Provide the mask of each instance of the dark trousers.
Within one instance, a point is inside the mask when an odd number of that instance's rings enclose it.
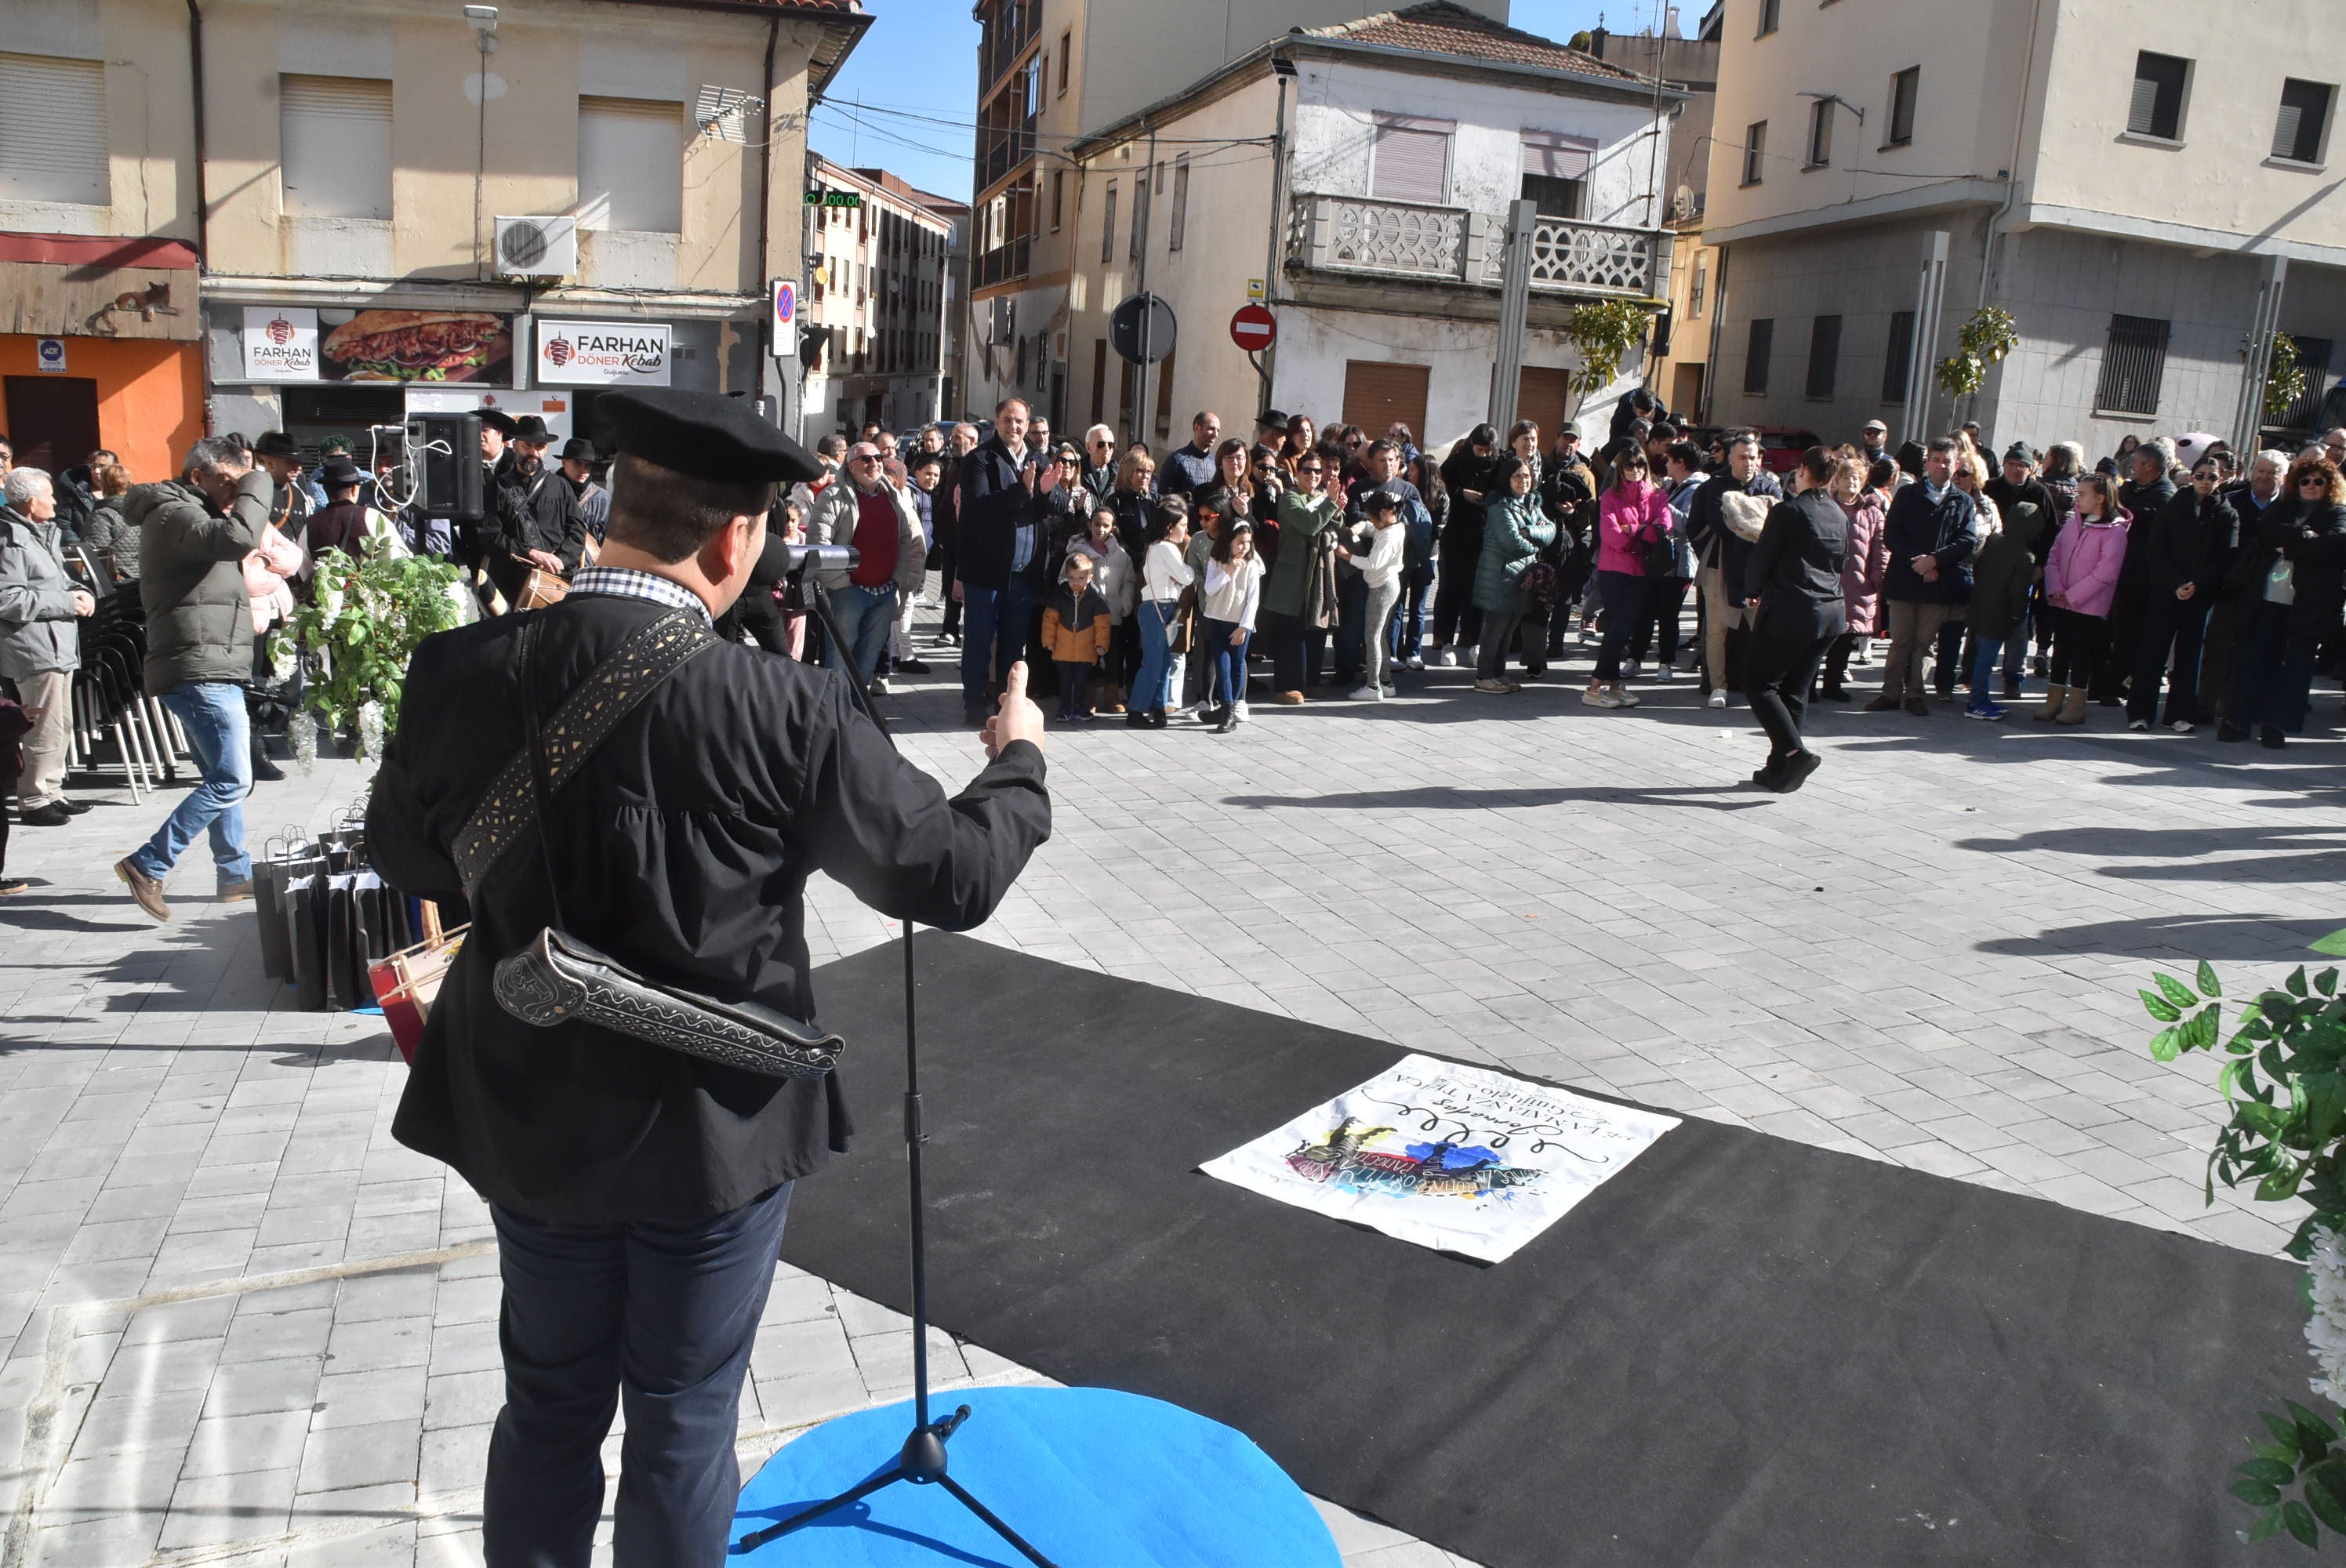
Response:
[[[1005,687],[1010,667],[1025,656],[1037,596],[1035,585],[1028,577],[1014,576],[1006,587],[998,589],[964,585],[965,628],[961,657],[964,702],[966,710],[990,709]]]
[[[2233,689],[2226,718],[2236,727],[2270,727],[2293,732],[2301,728],[2308,708],[2319,645],[2310,638],[2293,647],[2288,631],[2291,606],[2259,598],[2253,601],[2241,633]]]
[[[1862,633],[1844,632],[1831,640],[1823,666],[1821,687],[1824,691],[1840,691],[1845,689],[1848,669],[1857,644]]]
[[[1420,654],[1425,625],[1425,602],[1427,590],[1432,581],[1432,567],[1411,568],[1404,576],[1392,626],[1392,647],[1395,659],[1404,659]]]
[[[1438,648],[1480,642],[1482,613],[1473,603],[1474,580],[1481,553],[1484,526],[1479,514],[1471,520],[1454,516],[1445,528],[1440,540],[1433,618],[1433,642]]]
[[[1948,621],[1940,627],[1936,642],[1933,683],[1939,696],[1943,699],[1953,697],[1960,675],[1966,667],[1962,657],[1966,630],[1961,606],[1957,606]]]
[[[1271,688],[1275,691],[1301,691],[1306,680],[1306,627],[1301,616],[1265,610],[1259,612],[1260,626],[1256,639],[1272,664]]]
[[[1768,765],[1776,767],[1804,750],[1800,729],[1810,689],[1834,637],[1772,635],[1763,626],[1751,635],[1745,690],[1754,714],[1772,742]]]
[[[2109,623],[2106,617],[2092,616],[2066,607],[2052,606],[2047,610],[2054,622],[2049,673],[2050,684],[2091,689],[2106,658],[2109,646]]]
[[[770,1284],[792,1189],[788,1183],[747,1205],[701,1222],[548,1225],[494,1206],[504,1291],[500,1329],[507,1391],[489,1444],[482,1545],[489,1568],[587,1568],[606,1483],[598,1451],[622,1400],[626,1426],[612,1553],[618,1568],[668,1568],[724,1562],[740,1486],[735,1453],[739,1396]]]
[[[1096,667],[1091,663],[1081,661],[1055,661],[1060,694],[1059,716],[1063,718],[1091,714],[1093,710],[1088,692],[1089,681]]]
[[[1642,616],[1649,591],[1649,580],[1640,575],[1600,570],[1596,576],[1603,613],[1603,635],[1593,675],[1594,681],[1610,684],[1620,681],[1622,655]]]
[[[1658,637],[1658,659],[1663,665],[1674,664],[1678,650],[1680,617],[1686,597],[1692,586],[1692,579],[1675,577],[1650,579],[1647,600],[1627,650],[1631,662],[1642,663]]]
[[[943,616],[940,629],[942,633],[958,630],[963,614],[962,602],[954,595],[955,565],[952,545],[944,545],[933,551],[928,559],[928,566],[940,572],[940,591],[943,600]]]
[[[1339,622],[1334,633],[1334,677],[1340,688],[1348,691],[1359,684],[1362,670],[1368,587],[1366,577],[1358,571],[1340,569],[1338,602]]]
[[[2106,620],[2105,653],[2097,667],[2089,695],[2096,702],[2119,697],[2122,685],[2136,669],[2138,645],[2144,635],[2148,594],[2147,583],[2139,580],[2129,582],[2122,578],[2114,596]]]
[[[2129,718],[2170,723],[2181,720],[2197,724],[2203,719],[2197,704],[2200,657],[2210,601],[2201,596],[2178,601],[2170,590],[2156,590],[2147,598],[2127,707]],[[2169,651],[2173,652],[2173,668],[2164,719],[2158,719],[2157,708],[2162,676],[2167,675]]]

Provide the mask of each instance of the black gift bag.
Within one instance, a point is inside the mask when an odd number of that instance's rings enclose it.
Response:
[[[327,878],[321,864],[308,875],[297,875],[286,884],[284,904],[291,978],[296,988],[296,1004],[303,1011],[324,1011],[328,1005],[325,912]]]

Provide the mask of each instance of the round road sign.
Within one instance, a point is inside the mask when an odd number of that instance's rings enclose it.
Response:
[[[1178,326],[1169,304],[1152,293],[1137,293],[1127,298],[1115,309],[1110,317],[1110,341],[1117,355],[1135,363],[1155,363],[1174,351]]]
[[[1243,350],[1250,351],[1261,350],[1273,343],[1276,334],[1276,321],[1272,312],[1260,303],[1249,303],[1235,312],[1230,321],[1229,331],[1233,341]]]

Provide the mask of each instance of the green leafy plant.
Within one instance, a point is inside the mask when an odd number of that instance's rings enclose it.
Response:
[[[1570,373],[1570,384],[1575,394],[1574,418],[1589,395],[1610,384],[1618,376],[1623,360],[1645,341],[1651,314],[1644,304],[1626,300],[1586,300],[1575,307],[1561,330],[1565,339],[1577,353],[1580,365]]]
[[[1936,363],[1935,375],[1940,385],[1953,396],[1975,393],[1984,383],[1987,366],[2003,361],[2018,343],[2015,320],[2009,312],[1991,305],[1978,310],[1958,332],[1958,352]]]
[[[2291,406],[2304,394],[2308,382],[2298,344],[2289,334],[2277,331],[2273,335],[2268,361],[2268,377],[2263,410],[2265,418],[2277,421],[2284,417]]]
[[[288,672],[298,657],[311,667],[302,706],[323,719],[336,734],[354,738],[359,757],[377,754],[382,737],[395,730],[407,660],[423,637],[463,623],[458,567],[434,558],[370,554],[358,558],[330,549],[317,555],[311,596],[270,640],[271,663]],[[308,725],[292,726],[297,741],[310,737]]]
[[[2251,1189],[2260,1202],[2304,1198],[2310,1209],[2284,1250],[2308,1264],[2309,1339],[2320,1375],[2311,1386],[2334,1405],[2346,1404],[2346,1003],[2334,966],[2310,976],[2301,964],[2280,984],[2239,1005],[2229,1037],[2222,1035],[2224,1002],[2216,971],[2202,960],[2191,983],[2162,972],[2139,994],[2147,1012],[2162,1026],[2149,1042],[2155,1059],[2171,1062],[2186,1051],[2222,1051],[2225,1060],[2217,1082],[2232,1113],[2209,1156],[2205,1193],[2212,1205],[2216,1182]],[[2346,1535],[2346,1452],[2333,1421],[2292,1400],[2284,1400],[2285,1413],[2259,1412],[2271,1441],[2249,1443],[2255,1457],[2239,1466],[2231,1494],[2261,1512],[2241,1538],[2255,1542],[2283,1532],[2312,1548],[2323,1529]],[[2314,952],[2346,956],[2346,930],[2313,943]]]

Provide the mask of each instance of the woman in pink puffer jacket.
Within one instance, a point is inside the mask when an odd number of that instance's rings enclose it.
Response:
[[[2087,691],[2108,650],[2108,615],[2127,549],[2131,516],[2118,504],[2116,484],[2106,475],[2091,473],[2079,477],[2076,509],[2060,530],[2046,562],[2044,585],[2053,633],[2047,698],[2037,720],[2079,725],[2087,715]]]

